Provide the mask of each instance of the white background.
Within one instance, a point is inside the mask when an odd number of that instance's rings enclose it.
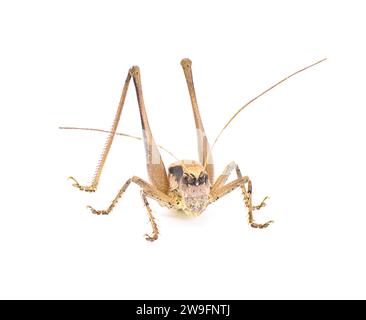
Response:
[[[366,220],[365,189],[365,61],[364,32],[366,25],[361,1],[185,1],[1,1],[0,6],[0,128],[1,137],[0,298],[147,298],[151,299],[200,298],[366,298],[365,224]],[[255,216],[259,222],[274,218],[275,224],[264,230],[253,230],[247,225],[245,208],[238,190],[211,206],[198,218],[187,218],[151,203],[162,234],[155,243],[145,242],[143,234],[151,231],[137,186],[131,186],[113,213],[103,217],[91,215],[85,206],[106,207],[125,180],[135,174],[147,180],[142,143],[116,137],[96,194],[86,194],[72,188],[66,176],[73,175],[86,184],[92,176],[106,136],[99,133],[57,130],[61,124],[109,129],[127,71],[132,64],[140,65],[147,112],[156,141],[183,158],[196,158],[196,141],[193,118],[184,77],[179,63],[182,57],[191,57],[199,105],[206,130],[211,142],[233,113],[249,99],[283,77],[326,56],[327,61],[291,79],[248,107],[225,132],[213,152],[217,175],[233,159],[254,182],[254,198],[259,202],[265,194],[271,197],[266,208]],[[140,124],[134,89],[129,91],[119,130],[140,136]],[[167,165],[173,159],[163,154]]]

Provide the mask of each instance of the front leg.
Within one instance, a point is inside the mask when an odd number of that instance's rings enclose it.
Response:
[[[233,161],[227,165],[223,172],[216,180],[213,186],[212,185],[211,193],[213,194],[223,187],[224,187],[227,180],[233,171],[236,170],[237,178],[241,178],[242,176],[240,169],[237,164]],[[252,205],[253,210],[259,210],[267,205],[265,201],[269,199],[269,198],[270,197],[266,196],[259,205]],[[245,184],[243,187],[241,187],[244,198],[246,193],[245,189]]]
[[[146,198],[149,197],[168,207],[173,207],[175,203],[174,202],[175,200],[171,198],[162,192],[139,177],[134,176],[127,180],[117,194],[107,209],[103,210],[97,210],[90,206],[87,206],[93,214],[102,215],[106,215],[110,213],[114,209],[117,204],[119,200],[123,195],[128,187],[132,182],[140,186],[142,190],[141,191],[141,196],[145,206],[147,210],[147,212],[153,231],[151,235],[145,234],[145,239],[149,241],[155,241],[158,237],[159,231],[157,225],[153,216],[152,211]]]
[[[254,228],[265,228],[269,226],[273,221],[269,221],[263,224],[259,224],[255,222],[253,215],[253,210],[258,210],[266,205],[265,201],[268,197],[264,198],[260,205],[256,206],[253,206],[252,201],[252,183],[248,176],[243,177],[239,168],[233,161],[225,169],[222,175],[218,177],[218,178],[212,188],[211,193],[211,198],[215,201],[219,199],[234,190],[239,187],[241,188],[244,199],[245,204],[248,210],[248,223]],[[229,175],[235,168],[238,179],[226,184],[225,184]],[[247,190],[245,185],[245,184],[247,184]]]
[[[265,197],[261,204],[258,206],[253,206],[252,201],[252,183],[250,179],[248,177],[248,190],[245,189],[245,185],[244,182],[241,186],[244,199],[246,206],[248,209],[248,223],[254,228],[265,228],[269,226],[269,225],[275,221],[271,220],[263,224],[259,224],[254,221],[253,212],[254,209],[259,209],[264,206],[265,206],[265,200],[269,197]],[[238,169],[240,173],[240,169],[238,168]]]

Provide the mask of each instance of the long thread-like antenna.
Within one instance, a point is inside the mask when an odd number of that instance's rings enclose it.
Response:
[[[221,130],[220,132],[215,139],[213,145],[212,143],[211,151],[215,145],[220,137],[224,131],[234,119],[238,116],[241,111],[260,97],[264,95],[265,94],[290,78],[300,73],[301,72],[306,70],[326,60],[327,60],[327,57],[316,62],[297,71],[284,78],[265,90],[250,100],[239,109],[236,112],[229,120]],[[206,159],[205,163],[205,167],[206,167],[208,159]]]
[[[76,130],[92,131],[106,133],[111,133],[111,131],[101,129],[91,128],[75,127],[65,126],[61,126],[63,127],[59,127],[59,129]],[[143,139],[140,137],[135,136],[123,133],[117,132],[116,131],[115,135],[123,136],[138,140],[142,141]],[[180,160],[171,152],[167,149],[160,145],[157,145],[159,148],[163,150],[174,158],[178,161]]]

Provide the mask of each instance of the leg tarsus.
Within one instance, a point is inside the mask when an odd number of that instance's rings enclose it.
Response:
[[[106,209],[108,210],[97,210],[92,207],[88,205],[87,208],[90,209],[93,214],[100,215],[108,215],[110,212],[110,210]]]
[[[273,222],[275,221],[271,220],[265,223],[261,224],[260,224],[253,222],[250,224],[252,228],[257,228],[262,229],[267,228],[271,223],[275,223]]]
[[[68,179],[73,181],[74,183],[72,185],[82,191],[91,192],[95,192],[96,190],[96,186],[92,185],[88,186],[83,186],[79,184],[79,183],[74,177],[70,176],[69,178],[68,176]]]
[[[264,207],[266,206],[266,202],[264,202],[270,198],[267,196],[266,196],[259,205],[253,206],[253,210],[259,210]]]
[[[145,236],[144,234],[145,240],[152,242],[158,239],[158,233],[154,233],[153,231],[152,235],[145,234]]]

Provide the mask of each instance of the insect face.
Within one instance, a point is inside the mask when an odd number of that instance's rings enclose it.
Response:
[[[180,195],[182,208],[187,214],[196,216],[200,215],[209,203],[210,185],[208,178],[208,174],[202,165],[195,161],[182,161],[182,162],[174,164],[169,168],[170,178],[170,188]]]

